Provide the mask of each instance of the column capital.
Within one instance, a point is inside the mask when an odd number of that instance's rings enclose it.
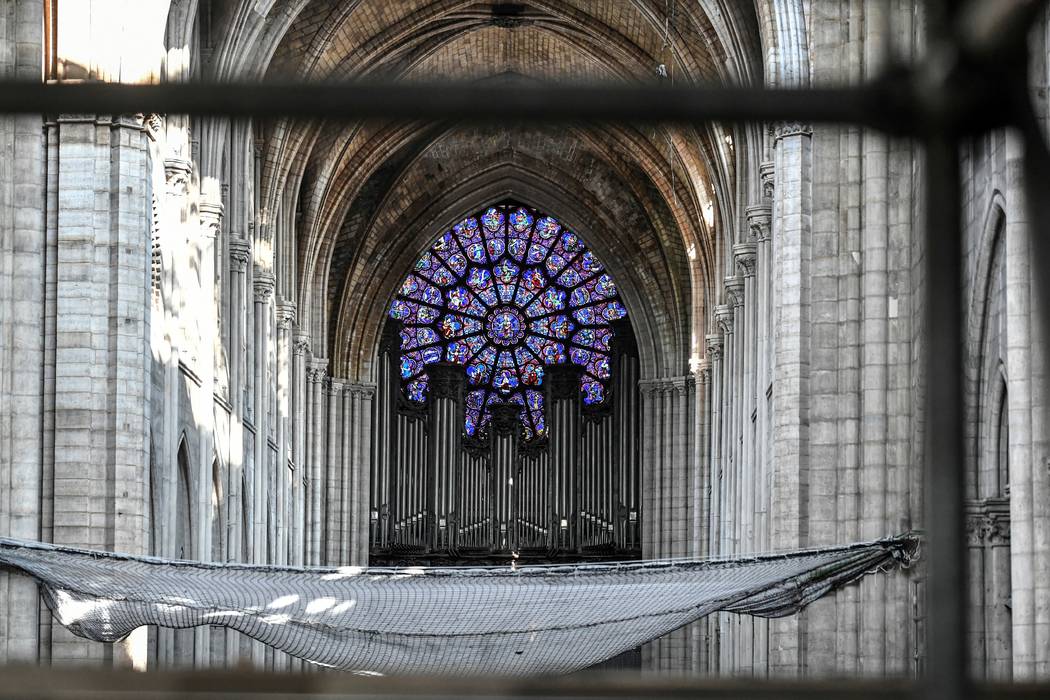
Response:
[[[754,242],[734,243],[732,250],[734,259],[737,269],[744,278],[752,277],[754,273],[755,265],[757,254],[757,244]]]
[[[711,360],[707,358],[704,358],[698,361],[694,370],[694,374],[701,385],[705,385],[709,383],[711,370]]]
[[[369,383],[365,383],[346,381],[344,384],[344,389],[347,395],[354,396],[359,396],[364,399],[370,399],[374,396],[376,389],[376,385]]]
[[[775,166],[773,161],[765,161],[760,164],[759,168],[762,197],[766,206],[771,205],[774,193],[774,178]]]
[[[213,239],[217,238],[221,230],[224,208],[222,204],[217,202],[201,202],[198,206],[198,213],[201,224],[201,236]]]
[[[800,136],[810,137],[812,134],[812,126],[807,123],[799,121],[779,121],[773,123],[770,128],[770,133],[775,144],[785,138]]]
[[[713,362],[721,359],[724,345],[724,338],[722,333],[714,333],[705,335],[705,349],[708,356]]]
[[[751,237],[756,241],[763,242],[770,238],[771,228],[772,208],[770,204],[767,203],[763,204],[748,206],[745,211],[747,223]],[[770,192],[772,192],[772,186],[770,182]]]
[[[247,264],[250,259],[251,253],[251,243],[250,239],[242,238],[231,238],[228,242],[231,266],[231,270],[242,273],[246,272]]]
[[[256,268],[253,278],[253,287],[256,303],[267,303],[273,295],[275,284],[275,278],[272,273],[260,270]]]
[[[715,321],[721,329],[723,335],[732,333],[734,316],[733,307],[727,304],[720,304],[715,306],[714,311]]]
[[[170,191],[179,191],[188,187],[192,170],[192,161],[184,158],[172,156],[164,159],[163,165],[165,173],[165,177],[166,183]]]
[[[744,287],[745,283],[743,277],[733,275],[724,279],[726,303],[734,307],[742,306],[744,302]]]
[[[285,299],[278,299],[276,306],[277,327],[282,330],[289,330],[294,322],[296,321],[297,313],[296,305],[293,301]]]

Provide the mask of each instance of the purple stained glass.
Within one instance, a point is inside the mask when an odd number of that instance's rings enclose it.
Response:
[[[571,361],[584,369],[580,385],[581,396],[588,405],[605,401],[610,374],[611,322],[627,315],[611,277],[575,233],[565,230],[556,219],[522,206],[499,205],[462,220],[443,234],[406,277],[388,313],[402,323],[400,368],[407,398],[420,403],[426,400],[428,384],[426,365],[446,360],[464,366],[469,386],[463,426],[469,436],[486,429],[492,403],[505,402],[521,406],[522,433],[525,439],[546,433],[542,386],[547,367]]]

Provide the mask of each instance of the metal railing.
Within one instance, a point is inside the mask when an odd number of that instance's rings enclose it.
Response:
[[[1041,0],[930,0],[926,3],[927,51],[918,64],[888,67],[880,77],[860,87],[798,90],[737,87],[553,87],[381,84],[171,84],[155,85],[0,83],[0,113],[168,113],[205,115],[313,117],[335,119],[393,118],[507,122],[602,121],[667,122],[799,120],[814,123],[853,123],[922,142],[926,155],[926,224],[924,234],[926,266],[926,523],[928,536],[927,672],[921,689],[930,697],[995,696],[997,689],[970,685],[965,650],[966,604],[963,520],[963,415],[962,236],[959,146],[975,135],[993,128],[1010,127],[1019,130],[1025,147],[1024,170],[1029,223],[1050,222],[1050,198],[1039,190],[1050,182],[1050,158],[1029,93],[1027,37],[1043,8]],[[913,684],[884,681],[848,687],[838,682],[830,686],[709,682],[703,686],[650,679],[647,686],[617,688],[590,682],[575,690],[571,681],[523,682],[462,686],[427,683],[401,689],[406,694],[498,695],[550,693],[602,697],[661,694],[668,695],[818,697],[849,693],[857,697],[896,697],[916,689]],[[1042,325],[1050,330],[1050,274],[1036,272]],[[1050,261],[1050,237],[1030,226],[1031,251],[1035,260]],[[311,694],[314,682],[306,677],[290,692]],[[0,672],[0,698],[10,685],[1,680],[17,670]],[[328,682],[348,693],[352,682]],[[230,691],[245,692],[247,680]],[[375,695],[396,696],[400,691],[379,692]]]

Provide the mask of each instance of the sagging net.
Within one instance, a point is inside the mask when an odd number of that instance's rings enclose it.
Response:
[[[0,538],[0,563],[37,579],[55,619],[79,636],[98,641],[115,642],[143,624],[179,628],[213,624],[237,630],[272,647],[317,664],[350,671],[384,674],[558,674],[582,669],[657,638],[713,612],[724,611],[768,617],[791,615],[816,599],[871,572],[910,562],[916,555],[917,539],[911,535],[835,548],[726,559],[637,561],[625,563],[507,567],[375,568],[297,568],[234,564],[213,564],[123,555]]]

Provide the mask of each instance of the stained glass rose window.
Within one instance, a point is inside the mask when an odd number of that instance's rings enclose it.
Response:
[[[464,365],[467,381],[465,431],[472,436],[489,424],[492,403],[520,404],[524,437],[529,439],[546,433],[542,387],[546,367],[571,361],[582,368],[580,387],[583,403],[590,405],[605,401],[610,376],[611,322],[627,316],[613,280],[578,236],[553,218],[523,206],[500,205],[465,219],[443,234],[405,278],[390,309],[390,316],[402,322],[400,371],[409,400],[425,402],[428,389],[427,365],[443,361]]]

